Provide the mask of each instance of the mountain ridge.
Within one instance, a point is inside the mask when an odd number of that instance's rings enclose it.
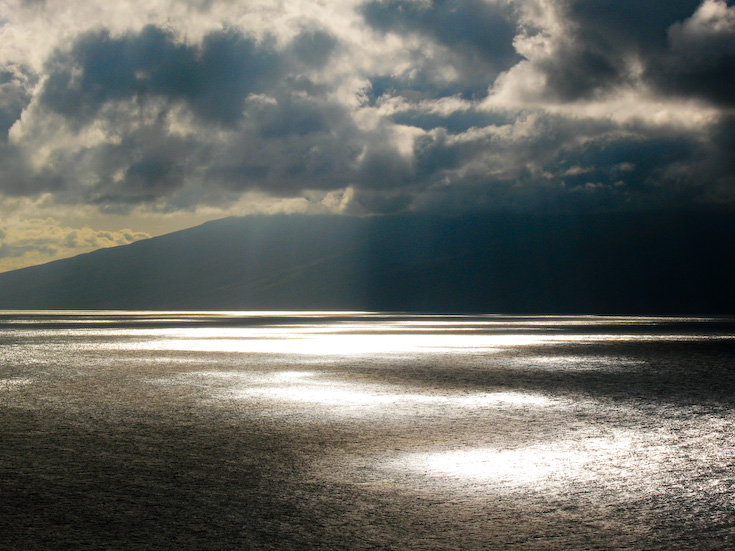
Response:
[[[472,215],[449,217],[424,215],[364,218],[288,215],[228,218],[145,240],[0,274],[0,309],[117,309],[184,310],[311,309],[448,312],[639,314],[735,314],[735,294],[730,283],[735,267],[731,252],[735,237],[735,223],[728,214],[637,213],[588,216]]]

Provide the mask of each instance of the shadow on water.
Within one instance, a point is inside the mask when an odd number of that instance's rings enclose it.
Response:
[[[257,423],[240,418],[208,416],[184,422],[142,415],[113,422],[79,416],[50,417],[40,412],[13,412],[2,420],[5,471],[0,482],[0,517],[5,549],[347,549],[666,549],[672,532],[680,549],[715,549],[727,540],[727,519],[715,521],[694,516],[685,519],[665,514],[672,506],[666,495],[627,497],[614,493],[605,501],[585,487],[570,495],[486,490],[476,497],[448,494],[427,481],[386,482],[376,489],[348,479],[341,481],[316,479],[308,467],[315,459],[339,454],[348,441],[361,438],[342,427],[304,432],[303,428],[270,422]],[[184,408],[167,412],[175,419],[182,416]],[[360,449],[369,455],[374,449]]]
[[[444,358],[421,359],[404,363],[397,358],[390,368],[380,367],[372,369],[376,377],[385,377],[388,370],[393,380],[426,386],[479,391],[490,388],[555,395],[577,395],[600,399],[635,400],[645,402],[674,402],[684,404],[720,403],[724,406],[735,405],[735,339],[691,342],[669,342],[562,345],[529,346],[520,351],[502,350],[479,360],[475,357],[465,366],[463,358],[452,364]]]
[[[518,502],[511,497],[496,496],[492,499],[458,501],[424,487],[424,496],[388,488],[378,492],[348,482],[327,482],[312,477],[307,465],[317,457],[332,454],[340,445],[333,434],[304,434],[294,428],[211,418],[194,423],[160,423],[149,420],[109,423],[70,416],[52,419],[37,412],[14,413],[3,420],[4,469],[1,482],[0,521],[3,531],[3,549],[346,549],[402,548],[407,549],[478,549],[494,544],[534,549],[533,540],[549,534],[568,533],[564,546],[608,535],[605,545],[592,543],[589,549],[606,549],[609,542],[621,537],[619,526],[609,527],[600,519],[589,519],[584,531],[576,524],[585,517],[573,507],[559,515],[547,510],[554,503]],[[15,430],[8,435],[8,421]]]
[[[0,528],[2,549],[442,549],[605,550],[724,549],[733,545],[732,472],[732,402],[735,397],[735,324],[730,320],[623,319],[464,316],[446,330],[443,317],[390,314],[228,315],[24,313],[0,315],[6,347],[0,369]],[[526,335],[571,337],[539,344],[431,351],[385,352],[323,356],[216,349],[239,339],[222,340],[206,350],[175,348],[189,337],[178,335],[167,349],[113,347],[110,343],[144,340],[148,329],[281,327],[297,326],[343,330],[349,335],[406,335]],[[560,468],[525,485],[490,478],[477,482],[462,472],[442,476],[407,463],[391,472],[385,462],[451,450],[479,452],[487,448],[527,452]],[[548,397],[551,406],[522,402],[495,408],[481,404],[482,397],[496,391]],[[141,329],[110,338],[90,329]],[[509,466],[509,473],[523,473],[534,464]],[[576,454],[554,454],[568,444]],[[672,418],[662,419],[661,410],[671,406]],[[584,455],[600,443],[599,457]],[[308,377],[278,378],[283,374],[314,374]],[[575,338],[613,335],[609,340]],[[626,340],[629,335],[656,338]],[[565,464],[567,456],[581,465]]]

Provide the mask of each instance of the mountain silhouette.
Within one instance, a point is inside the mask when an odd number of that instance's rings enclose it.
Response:
[[[733,289],[735,222],[728,214],[636,214],[583,216],[466,215],[461,217],[421,216],[369,217],[279,215],[227,218],[147,240],[0,274],[0,309],[291,310],[349,310],[450,312],[641,314],[734,314],[735,293]]]

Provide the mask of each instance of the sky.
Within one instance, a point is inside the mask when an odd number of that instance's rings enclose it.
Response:
[[[339,0],[144,0],[0,0],[0,272],[110,246],[120,245],[227,216],[257,213],[324,213],[364,215],[422,212],[453,215],[472,212],[587,213],[618,211],[735,211],[735,2],[700,0]]]

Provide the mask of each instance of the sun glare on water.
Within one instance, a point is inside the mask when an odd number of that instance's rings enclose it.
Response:
[[[443,334],[439,331],[429,334],[378,334],[367,332],[338,332],[325,330],[307,331],[291,328],[270,328],[266,329],[243,329],[215,330],[202,329],[182,330],[163,330],[152,335],[153,339],[136,342],[135,347],[139,349],[202,352],[283,354],[331,356],[349,356],[362,354],[439,352],[457,349],[491,351],[498,348],[529,345],[546,342],[551,338],[543,335],[519,335]]]
[[[405,469],[431,477],[448,477],[476,483],[500,482],[513,485],[548,484],[596,478],[601,464],[608,465],[629,454],[632,443],[631,438],[622,436],[614,439],[590,438],[579,441],[564,441],[515,449],[480,448],[464,450],[455,450],[413,454],[404,457],[397,462]]]

